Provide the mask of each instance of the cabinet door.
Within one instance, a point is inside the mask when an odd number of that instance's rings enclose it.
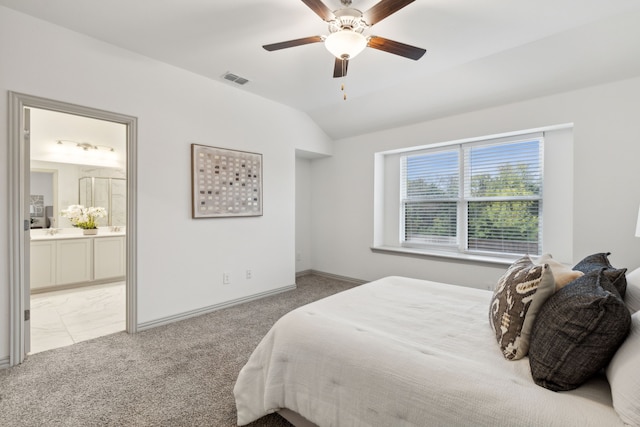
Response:
[[[110,278],[119,278],[125,276],[125,236],[117,236],[115,237],[99,237],[94,239],[94,280],[100,280]]]
[[[30,287],[33,289],[43,287],[52,286],[56,284],[56,241],[43,241],[39,242],[30,242]]]
[[[58,285],[74,283],[85,282],[92,280],[92,242],[93,238],[82,238],[78,239],[57,240],[57,269],[56,276]]]

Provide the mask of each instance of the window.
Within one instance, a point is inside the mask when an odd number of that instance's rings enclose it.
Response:
[[[403,154],[400,158],[400,195],[401,245],[406,247],[431,248],[467,253],[496,255],[531,254],[540,254],[542,247],[542,225],[543,141],[542,135],[529,136],[508,140],[496,140],[459,144],[431,150]]]

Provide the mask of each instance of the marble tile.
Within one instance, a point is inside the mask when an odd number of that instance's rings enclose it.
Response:
[[[39,308],[35,310],[32,307],[31,324],[31,354],[59,347],[73,344],[74,342],[63,322],[55,309],[49,308]]]
[[[76,342],[120,331],[125,329],[125,303],[124,293],[120,294],[110,294],[97,296],[93,299],[89,298],[84,300],[84,305],[74,310],[64,312],[60,310],[60,318]]]
[[[31,354],[50,349],[59,347],[125,330],[126,306],[126,293],[124,281],[108,284],[37,294],[31,296]]]

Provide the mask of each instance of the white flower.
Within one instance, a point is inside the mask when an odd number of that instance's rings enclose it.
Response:
[[[70,219],[73,226],[85,229],[95,229],[98,225],[97,219],[102,218],[107,216],[107,212],[105,208],[101,207],[90,207],[86,208],[81,205],[71,205],[65,210],[61,211],[61,215]]]

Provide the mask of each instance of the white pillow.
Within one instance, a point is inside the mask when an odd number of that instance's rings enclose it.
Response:
[[[632,322],[630,334],[616,353],[606,369],[606,373],[611,389],[614,408],[622,420],[627,424],[636,426],[640,425],[640,312],[636,312],[632,317]]]
[[[640,310],[640,267],[631,272],[626,274],[627,283],[627,287],[625,297],[624,296],[625,303],[632,314]]]
[[[556,291],[560,289],[572,281],[584,275],[584,272],[572,270],[572,268],[553,259],[551,254],[542,254],[542,256],[538,259],[537,264],[548,264],[552,272],[556,286]]]

